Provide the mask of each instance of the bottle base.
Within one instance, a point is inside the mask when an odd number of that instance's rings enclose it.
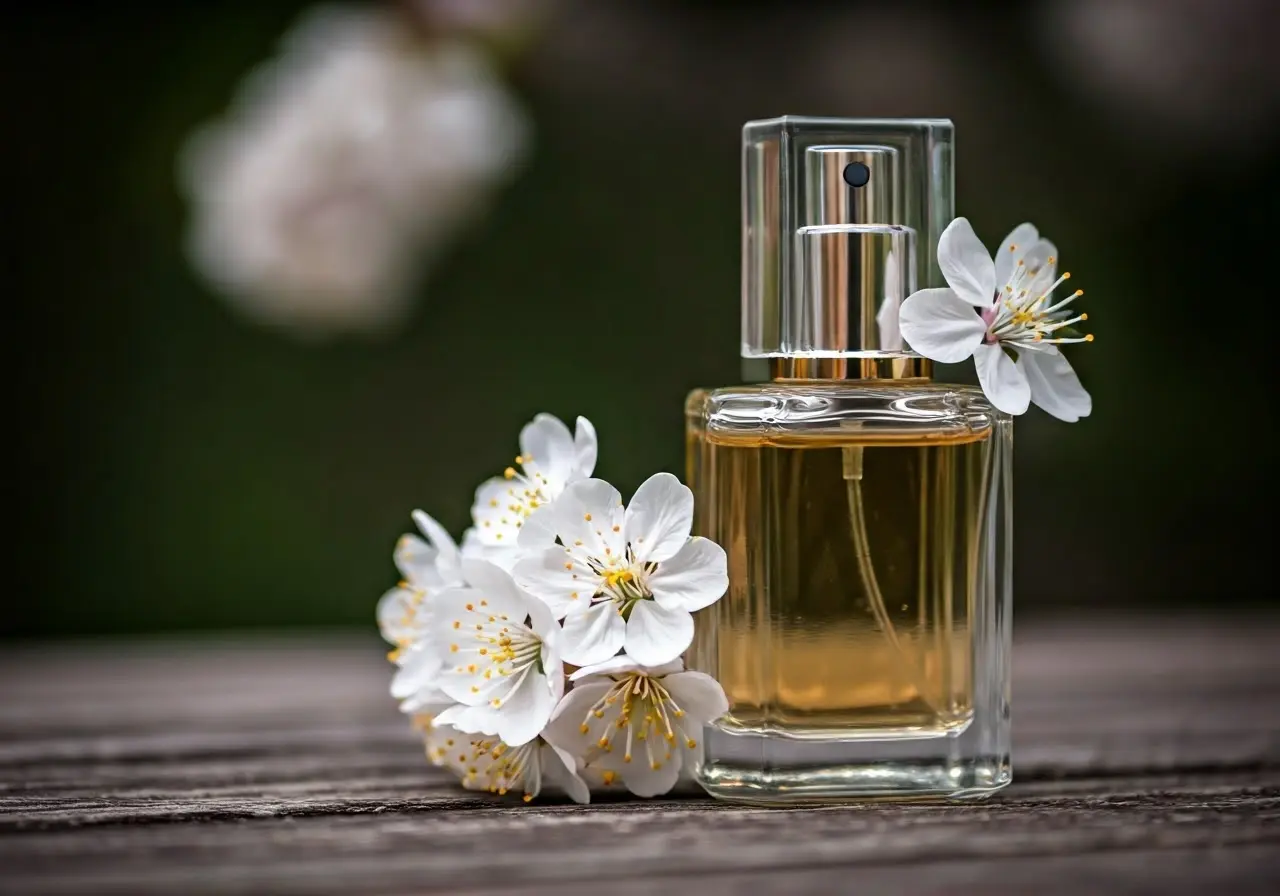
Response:
[[[833,804],[867,801],[970,800],[989,797],[1010,783],[1011,773],[1008,763],[992,759],[958,762],[910,763],[901,761],[767,769],[722,763],[703,764],[695,779],[714,798],[742,804],[783,807],[798,805]]]
[[[1011,766],[1003,738],[987,737],[979,727],[929,739],[890,737],[878,740],[857,739],[819,742],[795,739],[779,733],[749,733],[711,726],[704,730],[704,746],[694,778],[712,797],[742,803],[778,806],[882,800],[961,800],[988,797],[1011,782]]]

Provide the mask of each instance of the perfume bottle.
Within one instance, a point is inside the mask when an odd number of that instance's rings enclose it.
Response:
[[[897,328],[897,306],[919,286],[943,286],[936,260],[937,237],[953,216],[953,127],[946,120],[847,120],[787,117],[747,123],[743,132],[743,217],[742,353],[748,385],[695,390],[686,403],[687,479],[696,495],[695,531],[724,545],[729,557],[730,592],[700,615],[687,666],[718,678],[728,696],[730,712],[706,730],[696,779],[713,796],[742,802],[781,805],[872,798],[981,797],[1010,782],[1010,494],[1012,419],[992,407],[978,387],[933,383],[930,364],[903,344]]]

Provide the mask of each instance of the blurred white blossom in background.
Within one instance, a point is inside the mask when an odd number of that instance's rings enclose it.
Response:
[[[526,149],[529,124],[484,55],[464,44],[425,39],[412,20],[393,10],[332,7],[310,11],[285,38],[278,57],[250,76],[226,117],[195,135],[183,158],[183,179],[192,204],[188,246],[194,264],[236,307],[255,320],[306,336],[322,336],[344,331],[383,333],[402,320],[426,267],[457,233],[486,211],[495,191],[513,175]]]

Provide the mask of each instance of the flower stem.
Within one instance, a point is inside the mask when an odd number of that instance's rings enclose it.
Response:
[[[889,614],[875,574],[870,551],[861,483],[863,475],[863,447],[844,447],[842,451],[842,463],[855,553],[860,577],[872,612],[882,632],[915,686],[920,699],[932,710],[937,711],[920,673],[902,645]]]

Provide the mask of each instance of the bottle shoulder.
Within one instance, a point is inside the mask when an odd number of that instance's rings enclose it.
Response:
[[[1013,419],[993,407],[981,389],[973,386],[922,381],[900,380],[896,381],[782,382],[692,390],[686,401],[686,418],[691,426],[705,431],[710,438],[762,440],[777,443],[814,440],[859,443],[915,441],[966,441],[985,438],[998,429],[1008,429]]]

